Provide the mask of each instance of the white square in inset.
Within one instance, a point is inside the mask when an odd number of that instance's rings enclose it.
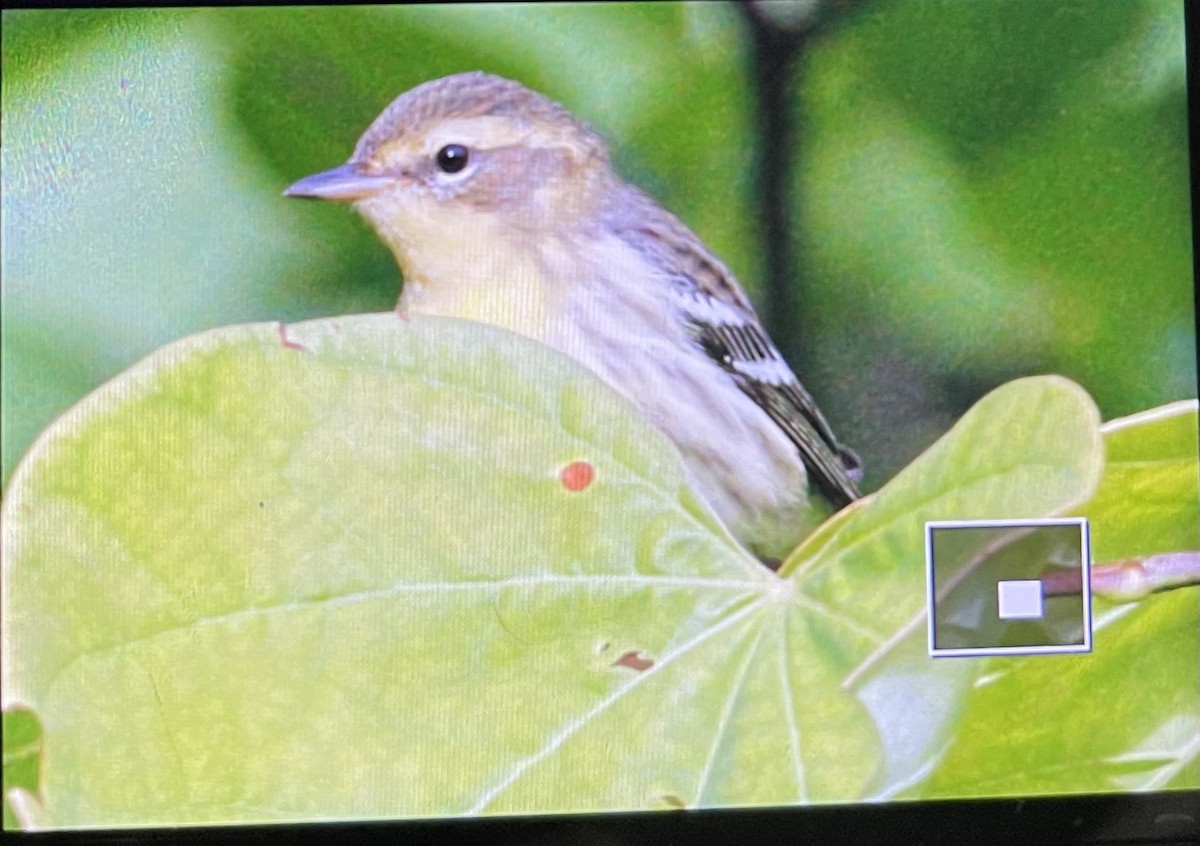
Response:
[[[1041,619],[1043,615],[1043,601],[1042,582],[1038,580],[1008,580],[998,582],[998,616],[1002,619]]]

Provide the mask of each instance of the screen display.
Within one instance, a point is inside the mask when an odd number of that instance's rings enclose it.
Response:
[[[1183,3],[1014,0],[993,3],[864,1],[799,4],[652,3],[5,11],[3,19],[3,590],[4,828],[73,829],[776,807],[1169,791],[1200,788],[1200,522],[1196,332]]]

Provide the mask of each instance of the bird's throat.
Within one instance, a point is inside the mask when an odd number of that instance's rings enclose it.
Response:
[[[400,260],[406,281],[397,307],[401,314],[431,315],[461,318],[494,325],[545,342],[548,324],[560,309],[559,299],[544,266],[531,251],[520,246],[510,246],[502,239],[493,238],[453,250],[411,252]]]

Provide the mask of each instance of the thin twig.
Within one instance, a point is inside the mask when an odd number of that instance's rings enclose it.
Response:
[[[1182,551],[1124,560],[1091,568],[1090,584],[1092,593],[1117,602],[1130,602],[1140,600],[1152,594],[1183,587],[1200,585],[1200,551]],[[1081,575],[1078,569],[1048,571],[1042,575],[1043,594],[1048,597],[1080,594],[1081,589]]]

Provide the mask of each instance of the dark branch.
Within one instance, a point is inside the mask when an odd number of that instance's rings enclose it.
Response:
[[[781,3],[753,2],[737,4],[748,27],[752,46],[752,87],[756,97],[757,183],[755,190],[755,216],[761,223],[761,240],[766,255],[762,283],[762,318],[769,333],[789,361],[795,363],[805,358],[804,335],[796,317],[804,312],[803,286],[796,284],[796,268],[792,252],[792,235],[799,230],[798,214],[791,202],[792,170],[801,139],[794,119],[790,93],[797,88],[796,65],[812,35],[853,6],[857,0],[813,0],[809,3]]]

